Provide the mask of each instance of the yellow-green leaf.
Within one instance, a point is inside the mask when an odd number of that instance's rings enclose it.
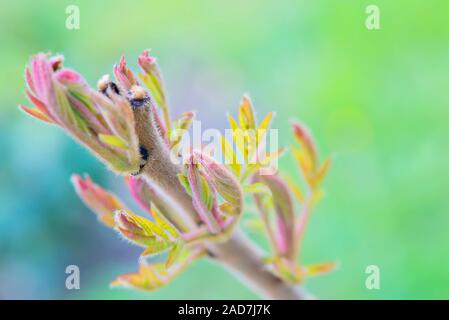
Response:
[[[98,134],[99,140],[111,146],[124,149],[125,148],[127,148],[127,144],[119,137],[115,135]]]
[[[240,105],[239,112],[239,122],[242,129],[246,130],[251,129],[255,129],[255,119],[254,112],[251,101],[248,96],[245,95],[242,100]]]
[[[177,259],[179,256],[184,247],[182,242],[176,242],[173,246],[169,252],[166,262],[166,268],[170,268]]]

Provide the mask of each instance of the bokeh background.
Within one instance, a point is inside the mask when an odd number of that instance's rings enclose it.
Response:
[[[449,147],[449,51],[448,2],[432,0],[308,1],[134,1],[12,1],[0,0],[0,298],[50,299],[115,298],[135,299],[184,298],[257,298],[254,294],[218,266],[206,261],[197,263],[167,287],[155,293],[136,292],[120,289],[109,289],[108,283],[118,275],[135,270],[139,249],[119,239],[117,235],[101,225],[76,196],[69,182],[70,174],[88,172],[96,181],[128,199],[128,194],[119,178],[114,177],[86,151],[57,129],[43,125],[19,112],[16,105],[25,103],[23,69],[30,55],[41,51],[65,54],[66,65],[81,71],[92,85],[124,54],[133,68],[142,49],[151,47],[163,70],[175,116],[188,109],[197,110],[204,127],[225,128],[225,112],[234,112],[243,92],[250,92],[260,116],[273,109],[278,113],[273,127],[280,129],[281,143],[287,145],[292,142],[288,122],[290,118],[301,119],[313,130],[323,155],[333,154],[335,160],[326,184],[327,195],[318,206],[306,236],[302,260],[307,263],[335,260],[341,264],[338,270],[326,276],[309,279],[304,285],[320,298],[393,299],[449,299]],[[379,5],[381,12],[381,30],[371,32],[365,28],[365,7],[370,4]],[[65,267],[74,263],[81,268],[81,290],[65,289]],[[381,272],[381,290],[367,290],[365,286],[365,267],[378,264]],[[81,13],[80,30],[67,30],[65,9],[68,4],[78,5]],[[298,175],[293,161],[287,156],[282,159],[283,171],[289,175]]]

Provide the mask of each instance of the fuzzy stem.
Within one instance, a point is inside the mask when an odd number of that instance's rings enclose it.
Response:
[[[137,134],[140,142],[148,151],[149,157],[140,174],[160,195],[165,197],[161,200],[182,215],[186,227],[195,227],[198,222],[198,216],[192,204],[192,200],[179,182],[177,174],[181,171],[181,166],[172,163],[168,148],[163,141],[147,106],[134,110]],[[237,230],[225,243],[208,243],[207,245],[210,255],[229,269],[235,272],[251,287],[264,297],[270,299],[304,299],[311,298],[308,294],[284,282],[266,268],[261,260],[263,256],[260,249],[252,243]]]
[[[171,160],[168,147],[163,140],[148,106],[148,105],[133,110],[136,122],[136,130],[140,143],[148,152],[148,159],[140,174],[145,180],[160,200],[158,200],[166,205],[174,215],[169,220],[175,220],[176,226],[181,226],[182,231],[188,230],[196,226],[196,219],[195,210],[190,197],[180,183],[177,175],[180,171],[180,167]]]
[[[260,249],[245,236],[240,230],[236,230],[229,240],[223,243],[210,244],[208,247],[214,258],[231,271],[246,284],[256,292],[266,299],[287,300],[300,300],[313,299],[315,298],[301,288],[290,285],[284,282],[267,269],[266,265],[262,262],[263,254]]]

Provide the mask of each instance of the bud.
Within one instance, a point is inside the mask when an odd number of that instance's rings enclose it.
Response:
[[[134,85],[129,89],[128,94],[128,99],[130,103],[133,108],[139,108],[144,106],[148,103],[150,99],[146,92],[144,88],[138,85]]]
[[[242,181],[246,180],[249,176],[263,168],[270,174],[274,171],[269,167],[272,161],[276,160],[282,153],[282,149],[277,150],[267,153],[265,137],[266,139],[267,130],[271,123],[274,114],[269,112],[258,125],[252,103],[248,95],[244,95],[240,103],[238,114],[238,121],[231,115],[228,116],[229,123],[232,135],[230,139],[222,138],[222,151],[227,162],[230,162],[230,166],[235,174]],[[243,164],[238,163],[238,155],[232,150],[234,143],[243,158]]]
[[[187,192],[192,198],[192,203],[196,211],[201,222],[203,222],[207,228],[207,232],[212,235],[217,235],[216,239],[226,239],[232,232],[233,228],[238,220],[243,206],[243,190],[239,183],[232,173],[227,168],[208,156],[195,150],[189,157],[183,173],[179,174],[179,180]]]
[[[106,90],[111,82],[110,77],[108,74],[105,74],[99,79],[97,83],[97,87],[98,91],[102,91],[102,92],[106,91]]]
[[[139,65],[145,73],[150,74],[159,75],[159,72],[156,72],[157,68],[156,60],[154,57],[150,56],[149,50],[144,50],[140,56],[138,58],[138,63]]]
[[[208,181],[223,198],[228,204],[224,206],[227,210],[225,213],[233,215],[238,215],[241,213],[243,205],[243,191],[241,185],[232,172],[223,165],[219,163],[204,153],[194,152],[196,160],[202,165],[208,178]]]
[[[56,71],[54,75],[55,79],[65,86],[82,85],[86,85],[86,82],[80,74],[72,70],[68,69],[61,69],[57,71]]]
[[[142,54],[138,57],[138,62],[144,74],[139,74],[139,77],[141,80],[150,91],[152,97],[158,107],[162,109],[163,115],[164,123],[167,130],[171,129],[171,122],[168,104],[166,98],[164,85],[160,70],[154,57],[150,56],[149,50],[144,50]]]

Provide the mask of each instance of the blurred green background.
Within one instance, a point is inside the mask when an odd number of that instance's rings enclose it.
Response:
[[[124,54],[133,68],[142,49],[151,48],[163,69],[175,116],[188,109],[197,110],[204,127],[225,128],[225,112],[234,112],[243,93],[250,92],[260,117],[271,109],[278,113],[273,128],[279,128],[282,145],[292,142],[288,122],[290,118],[301,119],[313,130],[323,155],[333,154],[335,160],[326,184],[327,195],[318,206],[306,236],[303,261],[307,263],[335,260],[340,262],[339,270],[322,277],[309,279],[304,285],[321,298],[392,299],[449,298],[449,150],[447,140],[449,136],[449,51],[448,2],[431,0],[253,1],[10,1],[0,0],[0,127],[0,298],[48,299],[113,298],[147,299],[170,298],[256,298],[252,293],[219,267],[207,261],[198,262],[166,288],[151,294],[108,288],[108,283],[119,274],[136,270],[139,249],[123,241],[114,233],[102,226],[76,196],[69,182],[71,172],[88,173],[97,181],[127,199],[128,195],[119,178],[114,177],[86,151],[57,129],[43,125],[19,112],[16,105],[25,103],[23,71],[29,56],[40,51],[65,54],[66,66],[78,69],[93,86],[102,74],[111,72],[112,65]],[[370,4],[379,5],[381,12],[381,30],[370,31],[365,28],[365,7]],[[65,287],[65,266],[75,264],[81,268],[81,290],[68,291]],[[378,264],[381,272],[381,289],[369,291],[365,287],[365,267]],[[81,17],[80,30],[67,30],[65,9],[68,4],[79,5]],[[288,156],[281,160],[286,174],[298,175],[293,162]]]

